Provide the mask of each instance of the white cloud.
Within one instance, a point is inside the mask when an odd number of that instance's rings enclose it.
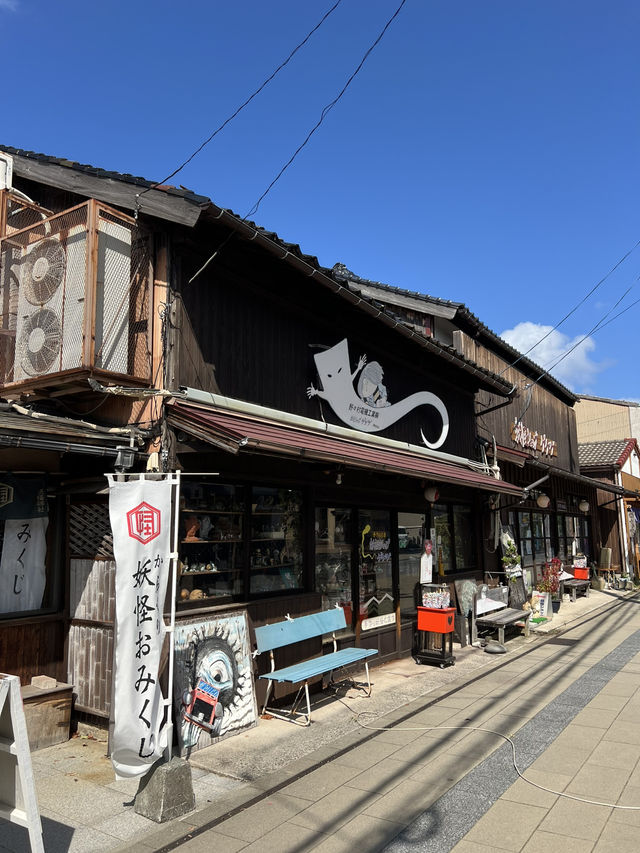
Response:
[[[0,0],[0,10],[16,11],[18,4],[17,0]]]
[[[589,387],[599,373],[610,366],[610,362],[597,362],[591,357],[597,345],[590,336],[578,344],[583,335],[571,338],[557,330],[551,331],[552,327],[525,321],[501,333],[501,337],[521,353],[527,353],[527,357],[545,369],[549,369],[552,376],[576,392],[589,393]],[[564,354],[576,346],[557,366],[552,367]]]

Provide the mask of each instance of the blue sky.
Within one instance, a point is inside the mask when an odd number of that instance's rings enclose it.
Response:
[[[638,217],[639,181],[640,4],[632,0],[408,0],[343,97],[251,218],[330,266],[339,261],[363,277],[465,303],[489,327],[523,350],[541,338],[640,240]],[[242,3],[153,1],[91,4],[77,0],[0,0],[0,32],[4,70],[0,143],[160,180],[168,176],[272,71],[333,4],[334,0],[246,0]],[[401,0],[343,0],[309,42],[245,110],[173,180],[245,216],[340,90]],[[636,351],[640,303],[583,342],[551,372],[578,393],[638,400]],[[575,313],[530,356],[546,368],[583,337],[632,288],[610,317],[640,297],[640,246]]]

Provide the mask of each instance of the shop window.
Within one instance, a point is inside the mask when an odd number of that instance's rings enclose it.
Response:
[[[559,515],[557,519],[558,547],[558,555],[566,564],[571,564],[575,555],[579,553],[584,554],[590,561],[592,557],[592,552],[588,521],[585,516]]]
[[[323,610],[338,605],[344,608],[347,626],[351,626],[353,621],[352,578],[352,564],[353,542],[351,509],[317,507],[315,513],[315,589],[323,595]]]
[[[51,506],[53,513],[51,519],[44,480],[39,478],[4,475],[0,484],[0,616],[7,618],[60,609],[61,584],[53,574],[59,565],[55,558],[58,546],[59,526],[56,522],[55,507]]]
[[[510,513],[510,526],[517,525],[519,549],[522,559],[522,565],[528,569],[534,566],[540,566],[549,561],[556,553],[552,539],[551,515],[527,510],[516,513]]]
[[[415,615],[415,585],[419,582],[421,558],[423,553],[426,527],[426,514],[399,512],[397,534],[399,569],[400,612],[403,617],[413,619]]]
[[[181,485],[179,600],[183,602],[205,601],[210,604],[230,599],[241,599],[250,596],[303,589],[302,492],[272,487],[233,485],[191,480],[185,477]]]
[[[239,486],[204,483],[182,482],[181,491],[179,601],[199,601],[205,599],[216,599],[241,594],[243,590],[243,533],[245,509],[243,487]]]
[[[455,563],[457,571],[468,571],[476,567],[475,550],[475,537],[472,520],[472,512],[469,506],[453,505],[452,509],[455,550]]]
[[[359,620],[363,631],[393,621],[395,613],[393,591],[391,536],[391,515],[389,511],[377,510],[361,510],[358,514],[358,536]]]
[[[251,505],[250,582],[251,594],[299,589],[303,588],[303,552],[302,497],[300,491],[261,487],[253,487]]]
[[[431,525],[435,533],[435,564],[434,581],[439,576],[456,572],[468,572],[476,568],[475,544],[476,540],[474,528],[472,511],[470,507],[463,505],[434,504],[431,513]]]

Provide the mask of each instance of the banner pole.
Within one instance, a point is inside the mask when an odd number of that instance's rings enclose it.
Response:
[[[177,585],[178,543],[179,529],[180,471],[176,471],[173,476],[174,519],[171,548],[171,563],[172,567],[171,580],[171,607],[170,624],[168,632],[169,636],[169,648],[168,653],[169,663],[167,709],[168,743],[167,748],[167,761],[171,760],[172,756],[173,736],[173,693],[174,671],[174,642],[176,607]]]

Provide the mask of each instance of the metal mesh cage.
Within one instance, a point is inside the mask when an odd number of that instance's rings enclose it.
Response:
[[[93,368],[146,381],[150,378],[149,325],[149,254],[146,241],[128,218],[94,202],[90,202],[45,219],[38,217],[36,222],[20,230],[8,231],[0,243],[0,383],[8,385],[81,368]]]
[[[131,224],[111,211],[101,208],[98,212],[98,262],[96,292],[95,351],[95,366],[108,371],[147,379],[150,375],[150,354],[148,336],[149,306],[149,272],[150,260],[148,242]]]

